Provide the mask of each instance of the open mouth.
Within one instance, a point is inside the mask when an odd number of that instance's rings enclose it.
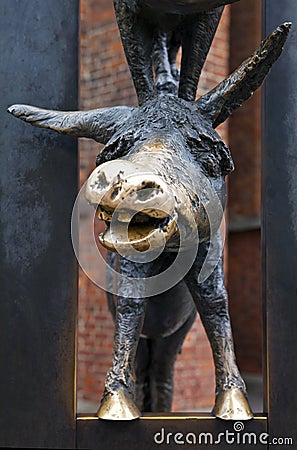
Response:
[[[125,211],[114,212],[110,210],[109,211],[100,206],[97,209],[97,215],[100,220],[105,220],[107,227],[105,231],[98,236],[100,243],[106,248],[111,251],[123,250],[128,254],[131,247],[141,252],[158,248],[164,245],[164,240],[166,241],[173,235],[176,230],[177,217],[176,213],[160,218],[157,210],[153,211],[149,214],[141,212]],[[163,210],[161,215],[164,216]]]

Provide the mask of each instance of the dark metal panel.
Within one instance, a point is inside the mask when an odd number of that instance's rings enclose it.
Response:
[[[296,30],[297,24],[296,0],[267,0],[264,8],[265,35],[283,21],[293,21],[293,29],[285,46],[283,54],[271,72],[266,83],[263,140],[263,228],[264,282],[267,316],[266,324],[267,334],[267,402],[270,439],[277,437],[293,437],[295,449],[297,442],[297,415],[296,411],[297,397],[296,381],[297,365],[296,351],[297,347],[297,183],[297,38]],[[272,448],[283,448],[283,445],[273,445]]]
[[[95,417],[85,417],[81,415],[77,422],[77,448],[93,450],[128,450],[178,448],[189,449],[198,448],[217,448],[221,450],[226,450],[233,446],[240,449],[264,449],[268,438],[266,432],[266,419],[259,416],[252,421],[244,422],[236,422],[219,420],[209,414],[201,415],[171,414],[167,416],[161,414],[157,416],[147,415],[139,420],[127,422],[111,422],[100,420]]]
[[[0,177],[1,200],[0,227],[0,256],[1,262],[0,281],[1,291],[0,314],[0,359],[1,363],[0,380],[0,446],[64,448],[74,447],[75,439],[74,394],[75,331],[76,313],[76,265],[70,239],[70,222],[72,207],[77,192],[77,144],[75,140],[36,129],[22,123],[6,113],[6,108],[13,103],[27,103],[57,109],[77,109],[78,35],[78,0],[2,0],[0,7],[1,68],[0,73],[1,96]]]

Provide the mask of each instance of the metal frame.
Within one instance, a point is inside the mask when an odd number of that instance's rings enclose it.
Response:
[[[0,376],[0,447],[79,448],[100,449],[179,448],[187,433],[226,433],[239,439],[233,423],[220,421],[208,415],[170,414],[166,417],[148,415],[137,421],[112,423],[98,420],[95,416],[76,415],[75,407],[76,297],[76,265],[70,239],[70,215],[77,189],[77,144],[74,140],[24,126],[6,114],[5,108],[15,102],[32,103],[57,109],[77,109],[77,80],[73,74],[77,73],[78,0],[54,0],[50,2],[3,0],[1,5],[0,30],[3,51],[0,77],[2,102],[1,115],[0,164],[2,193],[0,223],[1,290],[0,315],[0,358],[2,365]],[[264,276],[267,371],[267,398],[265,414],[245,424],[245,432],[269,433],[269,439],[292,437],[297,444],[296,412],[297,392],[295,384],[297,335],[296,319],[297,311],[296,293],[297,243],[297,135],[295,131],[297,120],[296,82],[297,78],[297,39],[294,31],[290,36],[283,55],[271,73],[266,85],[263,142],[263,222]],[[296,0],[276,0],[267,0],[263,10],[266,21],[265,35],[285,19],[297,23]],[[154,442],[154,435],[164,431],[163,444]],[[251,448],[251,444],[241,445],[236,441],[236,448]],[[230,448],[230,443],[215,445],[221,449]],[[181,448],[194,448],[191,444],[184,443]],[[252,448],[266,448],[260,442]],[[270,445],[275,449],[284,445]]]

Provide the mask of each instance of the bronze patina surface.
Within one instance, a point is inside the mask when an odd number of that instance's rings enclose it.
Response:
[[[260,86],[272,65],[279,57],[291,25],[286,23],[277,28],[237,70],[206,95],[195,101],[198,79],[222,11],[225,1],[162,2],[146,1],[115,1],[115,8],[125,50],[139,99],[140,105],[135,107],[115,107],[82,112],[62,112],[45,110],[26,105],[15,105],[8,109],[15,116],[36,126],[51,129],[60,133],[91,138],[106,145],[97,158],[97,167],[88,181],[86,193],[88,200],[95,205],[99,218],[106,221],[107,229],[100,238],[102,244],[112,251],[108,256],[110,265],[123,277],[116,295],[109,294],[109,304],[115,318],[115,334],[113,363],[106,379],[105,390],[98,415],[106,420],[135,419],[140,414],[134,402],[135,394],[134,372],[136,351],[136,395],[139,408],[143,410],[162,411],[170,409],[173,389],[173,365],[183,340],[195,317],[194,304],[200,315],[212,348],[216,374],[216,400],[213,412],[218,418],[230,420],[247,420],[253,417],[247,400],[245,384],[236,365],[221,256],[206,279],[200,280],[199,275],[209,253],[221,247],[221,237],[218,231],[225,202],[225,176],[234,169],[229,151],[215,129]],[[186,254],[194,244],[194,237],[198,230],[200,244],[193,264],[182,280],[168,292],[150,297],[146,295],[146,279],[162,272],[173,264],[180,247],[182,232],[186,237],[181,250]],[[164,242],[164,249],[153,261],[136,262],[114,252],[133,253],[133,249],[145,254],[148,248],[157,250]],[[175,65],[176,52],[181,44],[184,53],[180,76]],[[117,226],[113,235],[108,228],[116,215]],[[161,11],[154,22],[152,11]],[[172,17],[176,17],[173,26],[167,27]],[[221,209],[213,201],[212,192],[216,197]],[[154,33],[148,33],[148,27],[153,24]],[[180,13],[184,7],[189,8],[184,16]],[[141,278],[144,283],[136,283]]]

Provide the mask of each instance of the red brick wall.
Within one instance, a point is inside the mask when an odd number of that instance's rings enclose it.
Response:
[[[233,321],[233,328],[237,358],[240,369],[244,372],[261,373],[262,349],[262,319],[261,296],[261,246],[260,223],[260,196],[261,192],[260,183],[261,160],[260,123],[260,91],[258,91],[229,119],[229,145],[234,161],[236,171],[229,176],[229,224],[231,230],[228,241],[228,286],[230,302],[230,310]],[[261,2],[257,0],[250,0],[232,5],[231,26],[230,71],[234,70],[242,61],[258,47],[261,39],[260,28],[260,12]]]
[[[136,103],[136,97],[123,52],[112,6],[112,0],[81,0],[81,47],[80,60],[81,64],[80,101],[81,110],[92,108]],[[98,402],[103,390],[105,374],[109,367],[112,355],[113,325],[107,307],[104,293],[89,281],[84,274],[80,272],[79,288],[78,364],[77,381],[79,399]],[[187,337],[175,367],[175,389],[173,409],[178,411],[211,409],[214,398],[214,370],[209,345],[199,319],[198,319]],[[199,93],[206,92],[219,82],[228,72],[229,38],[229,7],[227,7],[206,64],[200,84]],[[80,140],[80,154],[81,182],[85,181],[95,165],[95,158],[99,150],[99,145],[87,140]],[[80,249],[87,255],[88,249],[93,244],[87,232],[82,229]],[[226,126],[220,129],[226,141],[228,137],[228,130]]]

